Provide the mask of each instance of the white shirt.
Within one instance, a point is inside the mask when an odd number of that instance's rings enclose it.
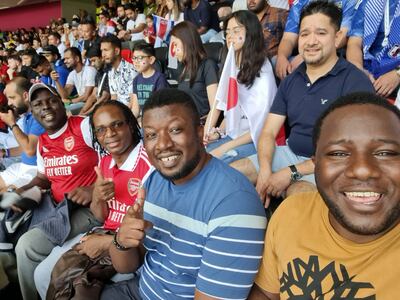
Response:
[[[95,85],[95,80],[96,74],[97,72],[95,68],[90,66],[83,66],[82,70],[78,74],[75,69],[71,72],[70,72],[67,78],[66,84],[74,85],[77,91],[79,96],[82,96],[85,92],[86,87],[94,87]]]
[[[62,41],[57,47],[61,56],[62,60],[64,57],[64,52],[66,49],[66,47],[64,43]]]
[[[137,27],[141,24],[146,24],[145,19],[145,15],[143,14],[138,14],[136,18],[136,20],[130,20],[127,22],[127,26],[126,27],[128,31]],[[132,33],[131,36],[131,41],[143,40],[144,38],[142,31],[137,33]]]

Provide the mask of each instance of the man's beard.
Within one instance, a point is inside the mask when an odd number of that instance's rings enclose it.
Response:
[[[13,111],[14,115],[18,116],[23,114],[27,112],[28,111],[28,107],[26,106],[19,106],[17,107],[13,106],[8,107]]]
[[[366,236],[375,235],[379,234],[386,231],[392,227],[394,223],[398,221],[400,217],[400,203],[393,207],[386,213],[385,218],[381,223],[373,227],[359,226],[353,223],[349,218],[345,216],[343,212],[338,205],[323,192],[319,189],[321,196],[328,208],[330,213],[335,219],[339,223],[346,229],[350,232],[354,234]]]
[[[163,174],[163,173],[159,171],[162,176],[166,179],[172,181],[178,180],[184,178],[190,174],[197,166],[199,163],[201,159],[200,149],[198,149],[198,150],[192,159],[187,162],[186,163],[181,169],[174,174],[170,175]]]

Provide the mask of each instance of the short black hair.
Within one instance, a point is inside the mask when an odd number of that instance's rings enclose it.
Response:
[[[122,43],[120,39],[114,35],[109,35],[102,37],[100,41],[100,45],[102,43],[109,43],[115,48],[123,49],[122,48]]]
[[[315,152],[317,144],[320,137],[321,132],[321,128],[326,117],[336,110],[343,107],[351,105],[374,105],[385,109],[394,113],[400,121],[400,110],[394,105],[393,105],[384,98],[372,93],[366,92],[356,92],[350,94],[339,97],[336,101],[331,104],[326,111],[324,111],[318,119],[314,127],[313,134],[313,147]]]
[[[195,104],[191,96],[185,92],[177,89],[171,88],[166,88],[153,92],[145,103],[143,107],[142,115],[144,115],[146,111],[156,108],[176,104],[184,106],[192,117],[193,125],[198,127],[200,124],[200,116]]]
[[[32,57],[31,67],[32,69],[36,69],[39,66],[44,64],[48,61],[45,56],[41,55],[36,55]]]
[[[35,51],[33,48],[29,48],[24,50],[23,51],[21,54],[21,56],[25,56],[23,55],[34,57],[32,56],[37,55],[36,49]]]
[[[71,48],[67,48],[64,52],[64,53],[68,52],[72,52],[71,53],[74,57],[78,57],[80,62],[82,63],[82,57],[81,53],[79,49],[75,47],[69,47]]]
[[[133,3],[127,3],[126,5],[125,3],[124,10],[129,10],[127,9],[134,11],[136,11],[138,7]]]
[[[314,1],[309,4],[303,8],[300,15],[299,24],[300,25],[302,20],[306,17],[312,15],[319,13],[320,13],[330,18],[330,23],[334,26],[336,31],[340,29],[342,18],[342,9],[335,4],[331,2],[328,2],[328,0],[317,0],[319,1]]]
[[[59,33],[57,32],[50,32],[49,35],[50,37],[51,35],[60,40],[61,40],[61,37]]]
[[[139,42],[135,44],[133,48],[133,51],[141,51],[145,53],[147,55],[156,57],[155,56],[155,50],[153,46],[152,45],[145,42]]]
[[[128,124],[131,130],[132,134],[132,143],[136,145],[140,142],[141,138],[142,138],[139,125],[137,121],[130,108],[126,105],[121,102],[114,100],[109,100],[96,105],[96,106],[91,114],[90,113],[89,122],[92,130],[92,135],[93,147],[102,155],[106,155],[107,151],[103,148],[98,141],[94,128],[93,117],[99,108],[107,106],[114,106],[120,109],[124,116],[125,120]]]

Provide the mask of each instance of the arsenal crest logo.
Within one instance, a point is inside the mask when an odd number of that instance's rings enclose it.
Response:
[[[129,193],[132,197],[136,195],[138,190],[139,185],[140,187],[141,180],[136,178],[131,178],[128,180],[127,187]]]
[[[64,146],[67,151],[71,151],[74,147],[74,138],[75,137],[71,136],[64,139]]]

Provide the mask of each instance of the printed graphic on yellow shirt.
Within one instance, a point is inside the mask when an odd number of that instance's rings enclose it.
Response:
[[[323,300],[337,300],[341,299],[352,300],[372,300],[376,299],[374,286],[370,283],[357,280],[357,274],[349,274],[345,266],[334,261],[324,266],[320,265],[318,256],[310,256],[308,262],[306,262],[299,258],[295,259],[287,265],[287,273],[283,273],[280,279],[280,292],[284,299],[308,300],[312,299]]]

